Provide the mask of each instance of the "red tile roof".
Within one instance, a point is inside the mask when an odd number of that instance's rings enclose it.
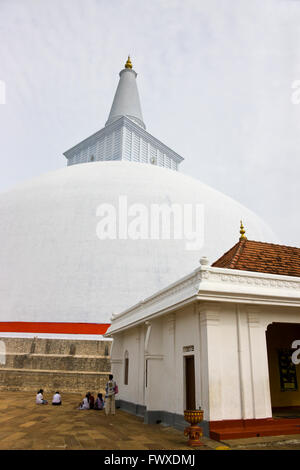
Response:
[[[274,274],[300,277],[300,248],[255,241],[244,239],[240,239],[238,243],[211,265],[215,267],[250,271]]]

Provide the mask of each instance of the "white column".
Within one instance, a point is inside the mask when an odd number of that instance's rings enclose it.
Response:
[[[262,418],[272,417],[272,412],[270,391],[269,378],[268,360],[266,338],[266,332],[267,324],[261,321],[260,313],[256,307],[248,307],[248,317],[249,337],[251,361],[252,382],[253,396],[253,414],[255,419]]]
[[[152,325],[149,321],[146,321],[145,324],[144,345],[144,404],[148,409],[149,401],[149,394],[150,386],[149,388],[150,382],[149,383],[150,376],[150,362],[147,358],[148,354],[148,350],[149,344]]]
[[[140,338],[141,334],[140,327],[137,328],[136,337],[136,341],[137,361],[137,370],[133,372],[136,379],[137,399],[137,403],[141,404],[142,402],[143,397],[141,395],[141,343]],[[130,363],[129,366],[130,368]]]
[[[172,384],[168,392],[165,397],[165,405],[164,409],[171,412],[176,412],[177,408],[179,389],[176,385],[176,355],[175,350],[176,342],[175,344],[176,322],[176,314],[169,314],[166,320],[166,341],[163,345],[164,363],[163,365],[164,369],[164,377],[166,378],[166,382],[165,386],[167,389],[167,384]]]
[[[200,335],[201,337],[200,315],[198,312],[197,304],[195,304],[194,307],[195,332],[194,347],[195,374],[195,393],[196,409],[202,407],[203,397],[202,384],[201,375],[202,365],[201,350],[201,346]]]
[[[162,382],[163,378],[162,367],[163,355],[159,353],[162,347],[161,325],[155,322],[154,323],[146,321],[145,323],[147,328],[145,338],[145,360],[148,364],[147,373],[147,387],[145,390],[145,404],[148,410],[158,410],[162,409],[164,397],[162,395]]]
[[[202,390],[202,407],[204,411],[204,419],[208,421],[221,420],[223,416],[222,405],[222,393],[221,389],[222,385],[221,368],[221,352],[220,348],[221,344],[220,313],[220,308],[218,304],[211,303],[199,304],[201,344],[201,360],[202,364],[201,379],[203,385]]]
[[[113,341],[110,352],[111,362],[111,371],[114,376],[114,380],[117,382],[119,390],[118,398],[123,398],[122,390],[123,380],[122,382],[123,359],[123,338],[122,334],[118,334],[113,336]]]
[[[249,327],[247,311],[246,308],[240,305],[236,305],[237,336],[238,361],[239,365],[239,377],[241,401],[241,419],[254,419],[254,409],[253,388],[251,368],[251,363]]]

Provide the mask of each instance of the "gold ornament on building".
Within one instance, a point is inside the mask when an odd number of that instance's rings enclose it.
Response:
[[[240,240],[244,239],[248,239],[247,238],[245,235],[246,232],[245,231],[242,221],[240,221]]]
[[[125,65],[125,69],[126,68],[132,69],[132,65],[129,54],[128,57],[127,61]]]

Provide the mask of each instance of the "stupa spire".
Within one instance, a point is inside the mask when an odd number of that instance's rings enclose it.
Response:
[[[124,68],[120,73],[120,78],[106,125],[100,130],[68,150],[64,154],[68,161],[68,165],[80,164],[89,162],[106,161],[129,161],[155,165],[176,171],[183,158],[148,132],[146,130],[142,115],[136,80],[137,75],[133,68],[129,54]]]
[[[120,79],[114,98],[108,119],[106,125],[110,124],[124,115],[145,129],[146,127],[143,120],[139,96],[136,81],[137,74],[132,67],[133,66],[129,55],[124,69],[119,73]]]

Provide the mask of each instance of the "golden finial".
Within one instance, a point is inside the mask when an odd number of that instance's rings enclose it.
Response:
[[[248,239],[247,238],[245,235],[245,230],[241,219],[240,224],[240,240],[244,239]]]
[[[128,57],[127,61],[125,65],[125,69],[126,68],[132,69],[132,65],[129,54]]]

